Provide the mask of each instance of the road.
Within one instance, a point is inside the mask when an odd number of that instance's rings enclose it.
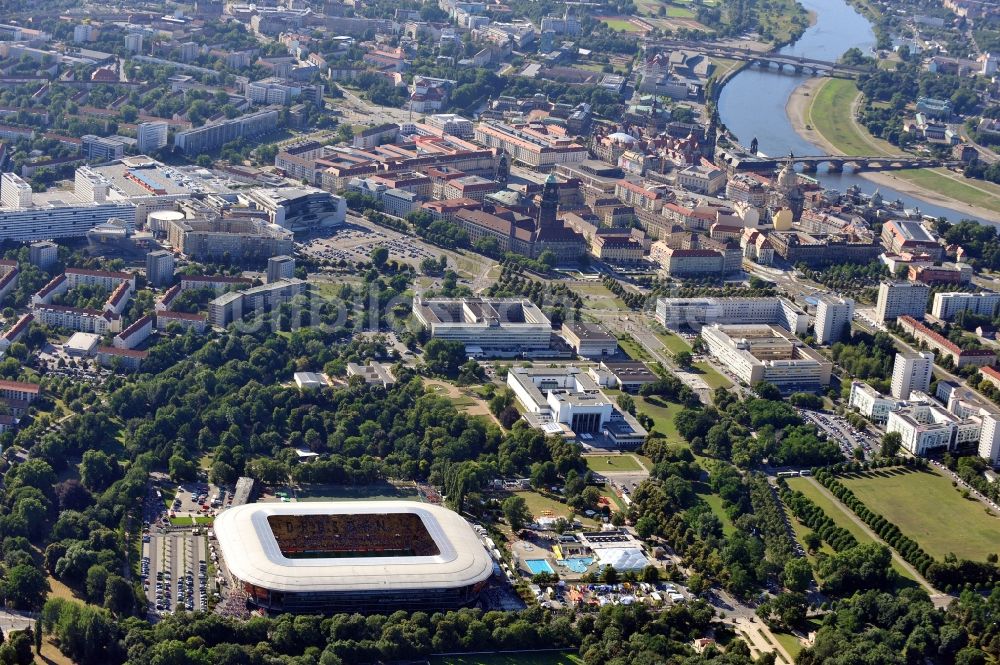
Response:
[[[344,100],[338,101],[343,119],[347,124],[371,126],[387,122],[398,123],[412,122],[422,117],[422,114],[415,114],[408,110],[377,105],[363,99],[343,86],[337,85],[337,89],[344,95]]]
[[[34,627],[35,622],[35,616],[29,613],[22,612],[15,610],[0,609],[0,628],[6,638],[13,631],[23,630]]]
[[[946,607],[952,600],[951,596],[937,592],[914,567],[899,556],[897,552],[889,547],[892,558],[905,570],[927,591],[936,607]],[[807,477],[808,482],[814,485],[820,493],[836,505],[842,507],[842,511],[848,518],[877,543],[885,544],[883,540],[873,531],[852,511],[841,503],[829,490],[812,477]]]
[[[619,334],[625,333],[631,336],[648,352],[653,359],[661,364],[695,392],[703,403],[710,405],[712,390],[699,375],[690,372],[678,367],[674,361],[670,352],[650,328],[647,319],[648,314],[637,312],[631,313],[624,317],[618,312],[602,310],[584,310],[589,314],[597,318],[614,333]]]

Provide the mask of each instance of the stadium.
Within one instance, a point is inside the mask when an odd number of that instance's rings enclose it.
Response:
[[[233,507],[220,514],[213,525],[222,556],[235,585],[245,592],[251,605],[270,612],[333,612],[338,611],[391,612],[401,609],[452,609],[474,604],[493,571],[493,562],[470,525],[459,515],[441,506],[405,501],[286,503],[259,503]]]

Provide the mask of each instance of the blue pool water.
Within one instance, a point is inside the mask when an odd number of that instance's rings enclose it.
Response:
[[[533,574],[548,573],[552,574],[555,572],[546,559],[529,559],[524,562]]]
[[[588,567],[593,563],[594,559],[591,557],[573,557],[564,559],[562,562],[570,571],[581,574],[586,572]]]

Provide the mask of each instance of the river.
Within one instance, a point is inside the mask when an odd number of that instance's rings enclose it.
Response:
[[[758,140],[760,152],[771,156],[786,155],[790,152],[801,155],[825,154],[825,150],[802,137],[794,129],[787,115],[786,106],[793,91],[809,77],[771,69],[746,68],[727,83],[721,93],[718,105],[720,119],[743,145],[748,145],[755,136]],[[807,29],[798,41],[781,49],[782,53],[835,61],[849,48],[856,47],[868,55],[877,41],[869,21],[843,0],[799,0],[802,5],[815,16],[815,23]],[[824,187],[843,191],[855,184],[863,191],[870,194],[877,188],[886,201],[901,200],[906,208],[918,208],[923,213],[956,221],[963,218],[971,218],[982,223],[995,224],[984,219],[940,205],[918,199],[884,185],[877,185],[861,176],[849,172],[829,174],[822,170],[815,175]]]

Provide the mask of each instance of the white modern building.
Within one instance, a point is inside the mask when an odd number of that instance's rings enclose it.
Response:
[[[929,389],[930,383],[933,377],[932,371],[935,355],[930,352],[920,352],[905,351],[896,353],[891,382],[891,393],[894,398],[902,400],[909,399],[911,392],[916,391],[926,393]]]
[[[723,325],[740,324],[776,324],[796,334],[803,334],[807,331],[808,321],[807,313],[788,300],[780,297],[764,297],[760,298],[658,298],[656,308],[656,318],[665,327],[673,329],[691,328],[696,330],[706,325],[719,324]]]
[[[552,328],[549,320],[541,310],[528,299],[442,298],[429,299],[415,298],[413,304],[413,313],[418,322],[428,328],[433,338],[463,342],[469,355],[518,355],[525,352],[550,349]]]
[[[814,328],[814,335],[817,344],[832,344],[842,339],[845,332],[850,326],[854,313],[854,301],[849,298],[844,298],[826,293],[818,298]]]
[[[960,312],[990,317],[994,319],[1000,306],[1000,293],[986,292],[973,293],[953,292],[939,292],[934,295],[932,305],[931,314],[936,318],[947,321],[952,319]]]
[[[879,288],[876,310],[876,318],[879,323],[906,315],[921,319],[927,311],[928,300],[930,293],[930,287],[926,284],[917,282],[883,281]]]
[[[151,153],[167,145],[168,139],[168,124],[163,121],[153,121],[140,123],[137,128],[137,148],[140,153]]]
[[[615,354],[618,348],[617,338],[601,324],[575,321],[573,322],[564,322],[561,329],[561,335],[579,356],[587,358],[598,358]]]
[[[848,404],[871,421],[878,424],[885,423],[890,412],[897,410],[906,404],[902,401],[888,398],[863,381],[853,381],[851,385],[851,391]]]
[[[581,368],[572,366],[552,367],[513,368],[508,372],[507,383],[523,408],[525,421],[546,432],[592,444],[605,441],[613,447],[637,448],[645,439],[648,433],[631,415],[618,409],[611,398],[604,394],[591,376]]]
[[[317,188],[308,186],[275,188],[254,188],[241,195],[249,206],[258,208],[266,212],[271,223],[295,232],[303,232],[342,224],[345,220],[347,211],[346,202],[343,198]]]
[[[935,404],[927,403],[912,403],[896,411],[889,412],[886,425],[886,433],[897,432],[901,435],[903,449],[916,456],[924,456],[929,453],[953,450],[964,445],[977,445],[981,434],[981,420],[974,418],[962,418]]]
[[[22,209],[31,207],[32,203],[32,191],[31,186],[15,173],[3,173],[0,177],[0,202],[5,207],[13,209]]]
[[[762,381],[770,383],[784,390],[813,390],[829,385],[832,363],[806,345],[785,329],[772,325],[727,325],[713,324],[702,328],[701,335],[711,355],[743,382],[751,386]]]

